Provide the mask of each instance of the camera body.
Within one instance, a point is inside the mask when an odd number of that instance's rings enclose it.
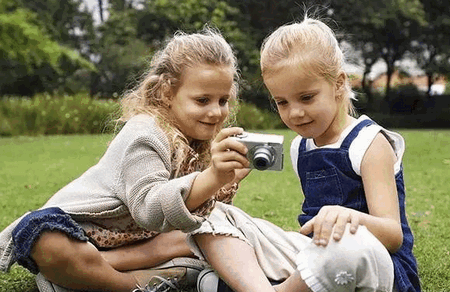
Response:
[[[284,136],[280,135],[253,133],[245,132],[242,134],[234,136],[238,141],[246,145],[248,149],[247,158],[250,162],[250,167],[259,170],[268,170],[281,171],[283,168],[283,146]]]

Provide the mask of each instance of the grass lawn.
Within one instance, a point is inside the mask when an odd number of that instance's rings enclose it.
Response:
[[[450,196],[447,192],[450,188],[450,180],[448,175],[450,171],[450,131],[442,130],[399,130],[408,144],[404,159],[404,164],[407,193],[407,211],[410,223],[415,235],[415,253],[418,260],[423,290],[431,292],[450,291],[450,248],[448,244],[450,237],[448,214],[450,210]],[[38,208],[57,190],[78,176],[89,167],[97,162],[103,153],[111,137],[106,134],[96,136],[57,136],[0,138],[0,231],[26,211]],[[281,172],[261,172],[253,171],[243,183],[235,200],[235,204],[254,216],[264,218],[288,230],[299,230],[296,217],[299,212],[302,198],[299,183],[292,169],[289,158],[289,145],[294,136],[292,132],[285,130],[271,132],[285,135],[285,170]],[[0,291],[37,291],[33,275],[15,264],[9,274],[0,274]]]

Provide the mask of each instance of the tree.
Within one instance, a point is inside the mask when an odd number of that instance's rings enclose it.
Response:
[[[200,30],[206,24],[219,28],[225,37],[232,45],[237,53],[243,75],[253,71],[249,69],[249,64],[256,66],[258,62],[258,50],[252,38],[242,32],[235,19],[240,17],[239,10],[228,5],[225,1],[207,0],[187,0],[183,1],[171,0],[136,1],[128,0],[115,0],[110,2],[110,15],[107,21],[103,23],[99,29],[101,37],[96,47],[99,71],[95,76],[91,89],[92,94],[107,95],[120,92],[132,85],[137,76],[145,70],[146,62],[156,50],[161,48],[163,41],[168,37],[172,36],[175,31],[180,30],[190,33]]]
[[[54,40],[61,44],[78,50],[83,54],[89,54],[86,50],[86,43],[92,39],[94,32],[92,15],[86,9],[82,9],[83,0],[36,0],[32,1],[26,0],[18,0],[17,2],[19,6],[35,13],[37,18],[43,26],[48,35]]]
[[[396,62],[402,59],[406,52],[410,50],[412,41],[418,36],[418,28],[420,24],[424,22],[423,8],[419,0],[383,0],[379,1],[359,0],[342,1],[334,0],[331,3],[335,20],[343,26],[346,34],[351,35],[350,42],[360,51],[363,58],[364,70],[365,75],[370,72],[371,68],[378,59],[382,58],[386,64],[387,68],[387,80],[385,95],[388,100],[390,93],[390,81],[395,69]],[[363,87],[367,86],[363,83]]]
[[[437,77],[441,75],[446,75],[450,73],[450,15],[450,9],[448,4],[446,1],[438,0],[422,0],[422,5],[423,5],[426,17],[426,23],[419,27],[419,32],[417,40],[413,44],[413,48],[412,52],[419,65],[425,72],[428,78],[428,83],[427,96],[430,97],[431,93],[431,88]]]
[[[105,97],[117,97],[125,90],[134,84],[134,81],[145,69],[147,59],[153,51],[150,46],[137,36],[138,20],[137,21],[138,10],[131,8],[118,11],[111,9],[109,17],[99,28],[100,37],[92,49],[96,57],[95,58],[98,71],[91,74],[90,94]]]
[[[242,98],[262,108],[274,110],[274,107],[262,82],[259,60],[259,50],[264,39],[273,31],[281,25],[303,18],[305,6],[300,5],[298,1],[288,0],[269,1],[251,0],[226,0],[227,4],[238,9],[238,13],[233,15],[233,20],[235,24],[246,38],[245,42],[244,51],[247,54],[238,54],[243,74],[242,74],[247,83],[243,86]],[[315,5],[320,8],[320,3],[325,1],[314,1]],[[235,42],[231,37],[230,42]]]
[[[50,89],[48,84],[44,79],[40,79],[38,73],[49,72],[45,77],[50,78],[60,75],[65,70],[61,66],[62,62],[69,63],[80,68],[87,68],[94,71],[93,65],[81,56],[75,50],[59,44],[48,35],[36,14],[24,8],[18,7],[16,2],[5,0],[0,3],[0,37],[2,40],[0,43],[0,62],[2,69],[0,73],[0,90],[2,94],[9,93],[13,94],[18,93],[32,94],[39,91],[43,91]],[[28,86],[19,87],[21,84],[24,84]]]

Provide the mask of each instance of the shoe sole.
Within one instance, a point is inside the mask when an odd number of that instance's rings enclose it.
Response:
[[[192,258],[184,257],[179,257],[168,261],[164,263],[153,268],[154,269],[163,269],[177,267],[182,267],[191,268],[200,271],[210,267],[208,263],[204,261]]]

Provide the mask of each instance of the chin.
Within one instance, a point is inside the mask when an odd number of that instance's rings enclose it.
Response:
[[[205,141],[210,140],[215,136],[212,134],[204,134],[202,135],[198,135],[192,138],[193,139],[199,141]]]

